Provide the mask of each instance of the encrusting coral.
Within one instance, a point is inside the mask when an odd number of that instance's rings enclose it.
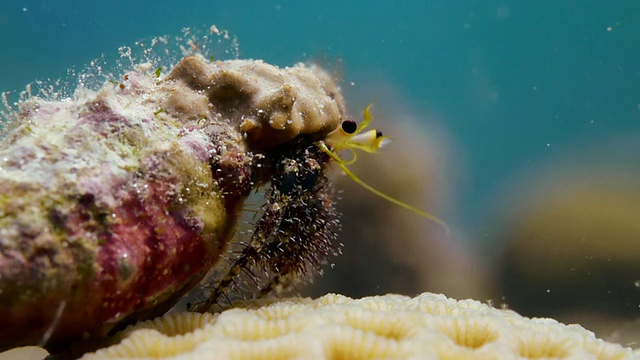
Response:
[[[112,328],[163,314],[203,279],[206,273],[223,259],[245,199],[252,189],[270,182],[290,198],[306,195],[306,207],[297,206],[298,213],[291,215],[284,211],[295,206],[280,206],[256,235],[276,233],[286,236],[317,219],[324,222],[314,230],[327,255],[332,252],[336,221],[331,217],[332,203],[330,186],[323,175],[329,156],[306,149],[337,127],[345,116],[342,97],[335,82],[320,68],[300,64],[282,69],[257,60],[210,61],[199,55],[183,58],[165,77],[148,63],[135,66],[118,79],[106,82],[96,92],[80,86],[71,97],[60,100],[34,96],[23,101],[9,114],[6,135],[0,142],[0,325],[0,349],[41,343],[65,345],[71,339],[105,336]],[[285,230],[279,220],[296,215]],[[308,259],[301,256],[292,260],[303,262]],[[301,180],[306,187],[298,192]],[[317,254],[317,264],[325,260]]]
[[[329,294],[315,300],[300,298],[244,302],[219,314],[181,313],[168,315],[130,327],[117,336],[118,344],[84,356],[82,360],[163,358],[170,359],[327,359],[412,358],[418,359],[533,359],[542,358],[565,359],[640,359],[640,354],[620,345],[597,339],[594,334],[578,325],[565,325],[548,318],[525,318],[510,310],[499,310],[474,300],[454,300],[441,295],[425,293],[413,298],[399,295],[374,296],[355,300],[344,296]]]

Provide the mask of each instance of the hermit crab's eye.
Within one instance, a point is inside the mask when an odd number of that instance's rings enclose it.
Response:
[[[356,122],[352,120],[344,120],[341,125],[341,129],[347,134],[352,134],[356,131],[358,126]]]
[[[357,149],[372,153],[376,151],[390,141],[389,137],[384,136],[381,131],[375,129],[364,132],[363,131],[369,124],[372,119],[370,112],[370,104],[364,111],[364,117],[363,121],[359,126],[350,120],[346,120],[335,130],[327,135],[325,139],[317,143],[321,150],[330,156],[345,173],[354,181],[363,187],[384,199],[437,223],[443,227],[448,235],[449,229],[445,222],[439,218],[435,216],[396,199],[374,188],[363,181],[347,168],[348,165],[356,161],[357,155],[355,151]],[[344,160],[336,153],[345,149],[350,150],[353,155],[352,159],[348,161]]]
[[[348,149],[353,152],[356,149],[362,150],[371,153],[375,152],[390,141],[389,137],[384,136],[381,131],[375,129],[364,131],[368,126],[372,119],[370,112],[371,104],[364,110],[364,118],[361,124],[357,125],[353,120],[344,120],[339,127],[327,135],[323,141],[332,152],[338,152],[344,149]],[[355,161],[354,158],[351,162]]]

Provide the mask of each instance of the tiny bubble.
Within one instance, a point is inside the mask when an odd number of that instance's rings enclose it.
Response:
[[[546,292],[549,293],[552,291],[549,289],[547,289]]]
[[[28,10],[28,8],[27,7],[23,7],[22,10],[23,12],[27,12]]]
[[[634,285],[635,287],[640,288],[640,280],[636,280],[634,283]]]

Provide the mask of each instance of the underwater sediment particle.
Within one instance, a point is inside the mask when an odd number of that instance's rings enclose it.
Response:
[[[640,352],[596,338],[593,333],[577,325],[565,325],[552,319],[524,317],[510,310],[500,310],[474,300],[455,300],[438,294],[424,293],[414,298],[393,294],[353,299],[339,295],[329,294],[317,299],[299,298],[238,303],[235,308],[216,314],[201,314],[191,313],[171,314],[135,325],[116,335],[117,344],[83,356],[84,360],[141,358],[194,359],[455,359],[640,359]]]
[[[329,241],[334,240],[333,228],[338,220],[331,218],[332,202],[323,169],[330,158],[312,145],[340,124],[345,114],[341,93],[330,77],[317,67],[302,65],[281,69],[259,61],[237,60],[209,62],[199,55],[183,58],[168,75],[159,79],[151,70],[135,67],[118,81],[105,83],[97,92],[81,88],[64,101],[33,97],[19,104],[5,137],[0,141],[0,349],[40,343],[52,348],[78,338],[98,338],[121,326],[163,314],[218,264],[231,239],[243,202],[252,189],[264,184],[276,183],[269,205],[273,214],[260,222],[267,242],[269,230],[300,232],[299,225],[274,223],[297,216],[313,218],[313,211],[324,212],[326,218],[308,227]],[[288,211],[278,212],[279,200],[295,196],[316,201],[317,208],[304,208],[297,202]],[[301,272],[304,265],[284,261],[266,264],[280,271]],[[335,251],[329,243],[317,243],[327,255]]]

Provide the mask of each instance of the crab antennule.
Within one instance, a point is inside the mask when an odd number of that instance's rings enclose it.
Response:
[[[381,131],[374,129],[361,133],[369,125],[373,118],[370,112],[371,104],[365,108],[363,122],[354,129],[352,120],[346,120],[335,130],[327,135],[324,141],[318,142],[319,148],[333,159],[349,178],[364,188],[378,196],[394,204],[413,212],[434,222],[442,226],[448,235],[450,231],[448,225],[440,218],[394,198],[373,187],[362,180],[346,167],[356,161],[357,155],[355,149],[361,150],[371,153],[375,153],[383,146],[390,142],[391,139],[383,135]],[[345,149],[351,150],[353,157],[349,162],[344,160],[336,153]]]

